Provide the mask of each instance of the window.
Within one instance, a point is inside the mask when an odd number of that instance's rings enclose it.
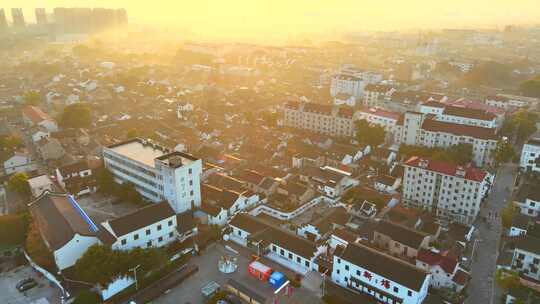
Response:
[[[399,291],[398,287],[394,287],[393,290],[395,293],[398,293]]]
[[[192,170],[190,167],[188,170],[188,174],[192,174]]]
[[[147,247],[151,247],[152,245],[152,241],[148,241],[147,243]]]
[[[174,233],[172,232],[169,233],[169,238],[172,238],[174,235]]]
[[[163,237],[159,237],[158,240],[158,242],[162,242],[163,241]]]
[[[150,235],[151,231],[152,230],[148,229],[146,231],[146,235]]]
[[[190,191],[190,196],[193,196],[194,195],[194,191],[192,191],[194,190]]]
[[[127,243],[126,239],[122,239],[121,242],[122,245],[125,245]]]
[[[408,289],[407,294],[410,298],[412,296],[412,292],[409,290]]]
[[[280,249],[280,255],[284,256],[285,254],[283,249]]]
[[[159,232],[162,228],[161,224],[157,226],[157,229]]]
[[[139,239],[139,235],[138,234],[134,234],[134,237],[133,235],[134,240],[138,240]]]
[[[349,265],[345,265],[345,270],[349,271]]]
[[[272,245],[272,251],[276,252],[277,250],[276,246],[274,245]]]
[[[309,261],[305,261],[305,265],[306,267],[310,267],[310,262]]]
[[[301,263],[301,258],[299,257],[296,258],[297,263]]]

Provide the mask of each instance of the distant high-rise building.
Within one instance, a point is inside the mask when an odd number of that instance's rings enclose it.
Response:
[[[54,9],[54,18],[58,30],[67,33],[90,33],[108,29],[115,26],[122,25],[127,23],[127,13],[125,9],[121,9],[89,8],[66,8],[60,7]]]
[[[118,25],[126,25],[128,22],[127,11],[124,9],[117,9],[116,12],[116,21]]]
[[[7,28],[8,27],[7,20],[4,8],[0,9],[0,30],[3,30]]]
[[[25,27],[26,25],[26,24],[23,13],[22,8],[12,8],[11,11],[13,22],[13,26],[16,27]]]
[[[38,25],[42,25],[47,24],[47,18],[45,8],[36,8],[35,10],[36,22]]]

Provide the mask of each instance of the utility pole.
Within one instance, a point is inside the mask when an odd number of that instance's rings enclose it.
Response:
[[[138,290],[138,285],[137,274],[137,270],[140,266],[140,264],[134,267],[129,269],[130,272],[131,270],[134,274],[135,283],[136,287],[136,290]]]

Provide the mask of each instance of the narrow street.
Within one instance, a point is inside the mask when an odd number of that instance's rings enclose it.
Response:
[[[507,164],[500,167],[493,187],[489,196],[487,205],[481,211],[481,216],[487,216],[497,214],[498,218],[492,218],[485,222],[479,219],[475,222],[476,232],[476,247],[471,268],[472,278],[467,291],[469,296],[466,301],[467,304],[472,304],[483,303],[490,304],[499,303],[498,299],[501,295],[500,289],[496,285],[495,279],[496,263],[498,255],[498,249],[502,227],[500,219],[500,214],[512,192],[514,179],[516,172],[516,166],[511,164]]]

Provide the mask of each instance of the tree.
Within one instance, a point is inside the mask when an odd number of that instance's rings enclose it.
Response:
[[[0,216],[0,246],[20,245],[24,244],[28,228],[28,217],[25,215],[6,215]]]
[[[450,147],[433,155],[432,159],[449,162],[459,165],[464,165],[472,162],[473,158],[473,146],[470,144],[458,144]]]
[[[87,128],[91,125],[92,121],[92,115],[90,107],[88,104],[81,103],[77,103],[65,107],[60,119],[60,124],[65,128]]]
[[[36,106],[40,104],[41,98],[40,94],[36,91],[31,90],[24,93],[24,101],[25,105],[27,105]]]
[[[125,182],[119,186],[118,189],[117,193],[119,198],[125,201],[136,204],[140,204],[143,203],[143,199],[141,195],[136,189],[134,185],[128,182]]]
[[[501,220],[503,227],[509,229],[511,226],[513,218],[517,211],[517,209],[514,205],[512,201],[509,201],[501,213]]]
[[[511,144],[506,140],[499,140],[496,147],[495,152],[495,157],[494,155],[495,163],[498,165],[510,161],[514,158],[515,154],[515,153]]]
[[[0,149],[8,152],[12,152],[15,149],[23,146],[23,142],[21,138],[17,136],[4,136],[0,137]]]
[[[526,96],[540,98],[540,76],[537,76],[536,78],[525,81],[520,84],[520,90],[522,94]]]
[[[99,245],[97,244],[90,247],[76,263],[74,267],[74,272],[79,280],[97,284],[106,285],[111,282],[117,277],[131,274],[130,269],[140,264],[139,273],[148,273],[149,271],[163,268],[168,262],[168,258],[164,250],[156,248],[137,248],[127,251],[114,250],[109,246]]]
[[[517,272],[511,271],[505,271],[501,269],[499,269],[496,273],[496,281],[497,283],[502,289],[507,290],[518,288],[522,287],[519,276]]]
[[[97,169],[95,175],[98,189],[104,193],[109,194],[113,194],[115,191],[117,184],[115,183],[113,174],[106,168],[104,167],[100,167],[102,168]]]
[[[73,304],[94,304],[101,303],[101,299],[99,295],[97,293],[93,292],[90,290],[83,290],[78,294],[73,302]]]
[[[125,136],[129,139],[134,138],[139,136],[139,133],[137,129],[131,128],[133,129],[131,129],[127,132],[127,136]]]
[[[383,143],[385,139],[386,133],[383,127],[374,124],[370,124],[367,120],[358,120],[355,125],[356,133],[356,140],[360,143],[369,145],[373,147],[376,147]]]
[[[537,114],[530,112],[525,111],[521,111],[516,113],[512,118],[517,129],[516,130],[518,140],[523,141],[529,138],[529,136],[536,132],[536,122],[538,118]]]
[[[28,175],[25,173],[16,173],[9,178],[7,186],[9,190],[13,191],[21,195],[26,197],[30,195],[30,187],[28,183]]]
[[[25,244],[25,249],[27,253],[32,259],[36,263],[42,267],[52,272],[55,272],[55,265],[54,258],[50,251],[43,241],[39,228],[35,221],[31,221],[29,226],[28,233]]]

